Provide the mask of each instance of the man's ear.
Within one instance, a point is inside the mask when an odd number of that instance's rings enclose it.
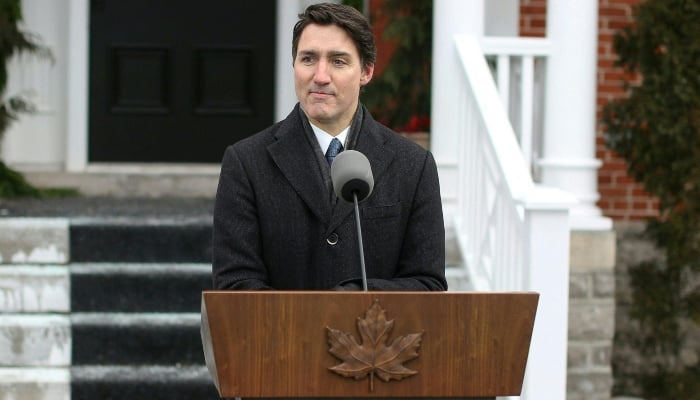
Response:
[[[363,68],[360,82],[361,86],[363,86],[370,82],[373,76],[374,68],[374,64],[371,64]]]

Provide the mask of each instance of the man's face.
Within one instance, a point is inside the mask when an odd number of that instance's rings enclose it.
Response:
[[[349,125],[358,105],[360,88],[369,82],[373,73],[374,65],[363,69],[358,51],[351,37],[340,27],[333,25],[325,25],[309,24],[300,35],[297,52],[294,62],[295,90],[301,106],[312,123],[335,136]]]

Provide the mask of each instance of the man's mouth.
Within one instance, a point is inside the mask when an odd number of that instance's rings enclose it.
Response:
[[[311,95],[326,96],[331,96],[332,94],[331,92],[318,90],[311,90],[310,93]]]

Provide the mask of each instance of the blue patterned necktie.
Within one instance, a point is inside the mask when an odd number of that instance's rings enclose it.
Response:
[[[339,153],[343,151],[343,146],[341,142],[336,138],[334,138],[331,142],[325,155],[326,158],[330,166],[331,165],[332,165],[334,159]]]

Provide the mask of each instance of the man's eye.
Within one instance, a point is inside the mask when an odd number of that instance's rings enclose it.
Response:
[[[310,56],[302,56],[300,59],[301,62],[307,64],[313,62],[313,58]]]
[[[337,66],[341,66],[346,64],[345,60],[339,59],[335,59],[334,61],[333,59],[333,64]]]

